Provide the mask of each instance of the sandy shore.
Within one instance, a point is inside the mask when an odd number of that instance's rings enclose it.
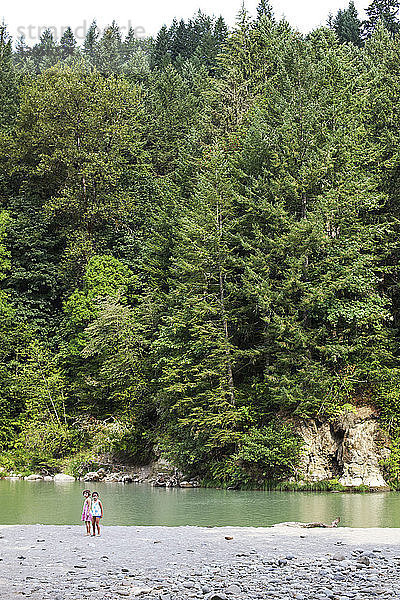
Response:
[[[124,597],[139,597],[143,600],[229,599],[270,599],[291,600],[328,599],[351,600],[379,598],[400,599],[400,529],[362,529],[340,528],[335,530],[317,529],[309,530],[287,527],[260,528],[134,527],[105,527],[100,538],[83,537],[83,526],[0,526],[0,600],[23,598],[62,600],[106,600]]]

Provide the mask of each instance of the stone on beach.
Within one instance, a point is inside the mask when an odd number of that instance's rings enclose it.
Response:
[[[3,566],[0,578],[0,599],[12,600],[27,596],[31,600],[115,600],[119,597],[137,597],[143,600],[369,600],[376,598],[397,600],[400,583],[398,544],[398,531],[394,529],[311,529],[306,543],[290,528],[215,527],[104,527],[102,537],[92,541],[84,536],[80,526],[11,526],[3,528],[4,539],[1,544]],[[337,541],[345,543],[346,553],[337,552]],[[224,542],[225,533],[235,537],[234,544]],[[47,553],[37,552],[45,539]],[[163,543],[154,545],[154,539]]]

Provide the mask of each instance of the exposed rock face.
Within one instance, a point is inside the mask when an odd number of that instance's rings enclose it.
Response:
[[[373,408],[366,406],[351,411],[345,411],[332,422],[321,422],[316,420],[302,421],[299,425],[298,432],[305,441],[304,453],[301,462],[300,469],[307,480],[316,481],[327,479],[338,479],[341,484],[347,486],[355,486],[364,485],[375,488],[388,488],[387,484],[383,477],[380,462],[389,455],[389,439],[379,425],[376,412]]]

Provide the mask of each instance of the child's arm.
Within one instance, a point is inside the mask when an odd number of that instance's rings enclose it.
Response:
[[[99,501],[99,503],[101,510],[101,519],[103,516],[103,507],[101,501]]]

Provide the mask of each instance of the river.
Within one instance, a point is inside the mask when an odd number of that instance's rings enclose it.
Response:
[[[211,489],[175,489],[154,488],[149,485],[103,483],[87,484],[80,482],[65,483],[0,480],[0,524],[55,524],[70,525],[79,523],[82,503],[82,489],[98,490],[104,506],[104,525],[154,525],[177,526],[189,525],[206,526],[267,526],[286,521],[320,521],[329,522],[340,515],[342,525],[354,527],[400,527],[400,492],[361,494],[311,492],[233,491]]]

